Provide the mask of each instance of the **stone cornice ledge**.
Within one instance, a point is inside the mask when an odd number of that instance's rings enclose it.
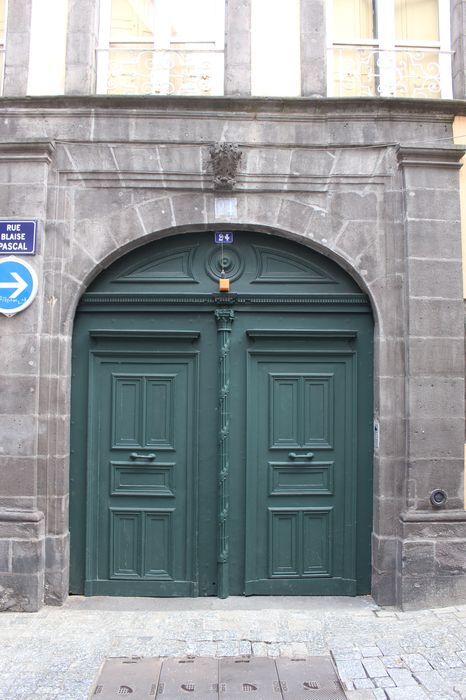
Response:
[[[55,143],[50,140],[29,140],[25,139],[17,142],[6,142],[0,143],[0,161],[12,161],[43,162],[50,165],[55,148]]]
[[[54,96],[0,97],[0,110],[36,110],[40,112],[51,110],[89,110],[128,110],[136,112],[146,111],[150,113],[159,112],[219,112],[267,113],[288,114],[299,113],[325,116],[331,114],[339,114],[346,118],[363,115],[383,117],[408,114],[417,115],[427,121],[443,116],[452,119],[457,115],[466,114],[466,100],[367,97],[327,98],[292,97],[287,98],[275,97],[208,96],[110,95],[52,95]]]
[[[466,510],[447,510],[425,511],[417,511],[409,510],[411,511],[406,511],[400,514],[400,521],[410,523],[437,522],[466,522]]]
[[[418,167],[427,167],[450,168],[457,169],[461,168],[461,159],[465,153],[465,148],[461,146],[450,145],[440,146],[436,143],[431,146],[422,145],[422,147],[408,146],[399,146],[397,149],[397,156],[399,164],[403,166]]]

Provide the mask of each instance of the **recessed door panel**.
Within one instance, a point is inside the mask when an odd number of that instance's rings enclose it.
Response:
[[[301,389],[303,397],[303,444],[307,447],[326,447],[331,448],[333,443],[335,407],[333,403],[335,398],[334,383],[334,374],[315,376],[303,376]]]
[[[175,572],[173,566],[175,560],[174,543],[175,539],[174,524],[174,509],[156,510],[145,513],[144,552],[143,575],[147,577],[154,577],[158,579],[166,579],[173,581],[175,576]]]
[[[110,555],[111,559],[110,566],[110,578],[138,578],[140,575],[141,547],[141,536],[142,530],[141,513],[137,512],[129,512],[110,509]]]
[[[333,495],[333,480],[334,466],[333,462],[305,462],[292,460],[292,462],[269,463],[270,488],[269,493],[270,496],[298,495]]]
[[[298,398],[299,394],[299,382],[298,378],[294,377],[275,375],[270,375],[270,421],[271,425],[270,436],[270,442],[271,448],[280,448],[284,446],[297,446],[299,443],[299,402]]]
[[[165,376],[147,377],[145,384],[145,445],[148,446],[169,448],[174,449],[173,441],[174,433],[175,408],[174,403],[175,375]]]
[[[175,464],[171,463],[147,464],[139,464],[132,462],[119,462],[111,461],[111,485],[110,495],[145,496],[163,496],[170,497],[175,495],[173,485]]]
[[[142,410],[143,404],[141,398],[143,378],[139,377],[131,377],[119,376],[115,373],[112,377],[112,447],[117,448],[138,447],[142,447]]]

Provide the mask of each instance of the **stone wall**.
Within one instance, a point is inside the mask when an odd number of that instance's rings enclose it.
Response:
[[[379,603],[417,607],[466,600],[466,574],[463,553],[466,542],[466,517],[463,508],[463,313],[461,281],[458,163],[463,151],[449,144],[454,113],[453,103],[369,100],[268,100],[231,98],[64,98],[5,99],[0,107],[4,136],[0,151],[0,199],[4,216],[39,219],[38,255],[30,260],[40,276],[40,294],[30,307],[13,318],[0,318],[2,373],[0,484],[0,608],[34,610],[44,602],[58,604],[68,595],[68,548],[70,384],[71,338],[75,308],[83,291],[102,269],[129,250],[168,234],[210,229],[221,224],[270,232],[298,241],[332,258],[348,271],[371,298],[375,322],[374,416],[380,423],[380,445],[374,452],[373,593]],[[243,156],[235,190],[227,195],[236,199],[237,217],[216,219],[213,176],[209,166],[209,145],[224,140],[239,144]],[[428,499],[433,488],[445,488],[449,497],[444,509],[434,509]]]

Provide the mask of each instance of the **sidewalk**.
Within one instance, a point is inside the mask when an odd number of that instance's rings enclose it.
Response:
[[[438,700],[466,700],[466,606],[403,613],[394,609],[380,608],[369,597],[355,598],[257,597],[220,599],[140,599],[71,597],[63,608],[46,607],[37,613],[0,613],[0,700],[85,700],[102,661],[109,656],[226,656],[243,655],[301,657],[305,655],[332,654],[350,700],[419,700],[427,698]]]

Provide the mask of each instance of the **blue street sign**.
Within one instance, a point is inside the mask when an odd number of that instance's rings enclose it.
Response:
[[[228,244],[233,243],[233,232],[229,231],[216,231],[214,235],[215,237],[215,243],[224,244]]]
[[[37,222],[34,220],[16,220],[0,219],[0,255],[35,255],[36,251],[36,238]]]
[[[7,316],[11,316],[28,307],[34,299],[37,293],[38,287],[38,281],[37,276],[33,268],[27,263],[12,256],[0,260],[0,313]]]

